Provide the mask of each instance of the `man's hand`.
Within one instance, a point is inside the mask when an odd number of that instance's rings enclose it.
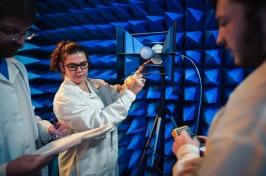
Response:
[[[44,158],[38,155],[25,155],[11,161],[7,164],[6,173],[7,176],[40,176],[41,174],[41,168],[43,167],[51,161],[54,157],[54,156]]]
[[[48,131],[50,135],[51,135],[56,139],[63,137],[67,135],[71,134],[71,130],[67,124],[61,120],[59,120],[56,124],[50,127],[49,127]]]
[[[192,139],[188,133],[185,130],[181,132],[181,134],[176,137],[175,136],[175,140],[173,144],[172,149],[173,153],[176,154],[180,147],[186,144],[191,144],[196,146],[199,147],[199,141],[196,139]]]
[[[199,136],[196,136],[197,140],[202,144],[205,145],[207,141],[208,137],[206,136],[201,136],[203,135]]]

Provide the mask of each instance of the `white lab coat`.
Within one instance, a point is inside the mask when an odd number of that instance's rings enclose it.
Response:
[[[127,116],[128,111],[132,103],[135,99],[135,94],[128,90],[127,90],[122,94],[118,94],[116,90],[110,85],[103,85],[98,89],[95,88],[95,84],[98,84],[99,80],[89,79],[88,78],[87,83],[91,93],[84,92],[82,89],[66,77],[61,85],[54,99],[54,112],[59,119],[63,120],[75,131],[82,131],[95,128],[110,123],[118,123],[125,119]],[[84,142],[76,147],[59,155],[59,167],[60,175],[64,176],[71,175],[83,175],[106,176],[118,175],[118,167],[117,163],[118,153],[118,142],[117,129],[114,130],[99,138]]]
[[[30,90],[28,81],[27,72],[23,64],[22,64],[13,58],[6,59],[8,67],[9,79],[8,81],[1,73],[0,76],[0,141],[0,176],[5,175],[7,162],[25,154],[30,154],[36,150],[36,145],[35,143],[40,135],[41,139],[46,142],[50,139],[50,135],[48,133],[48,128],[52,125],[47,121],[42,121],[39,117],[34,115],[34,110],[32,106]]]
[[[256,69],[234,90],[225,106],[218,112],[210,128],[208,139],[206,145],[206,152],[202,160],[196,159],[195,161],[195,152],[189,154],[189,148],[182,153],[186,153],[185,157],[179,157],[178,161],[173,169],[173,176],[181,175],[180,172],[184,175],[221,176],[266,176],[266,115],[266,61],[265,61]]]
[[[266,115],[266,61],[257,68],[234,90],[224,108],[222,108],[216,116],[210,128],[208,140],[206,146],[206,156],[199,171],[199,175],[210,176],[214,175],[219,176],[229,175],[254,176],[265,176],[266,174]]]

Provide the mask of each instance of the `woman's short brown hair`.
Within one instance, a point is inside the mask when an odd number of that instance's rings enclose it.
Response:
[[[60,44],[59,42],[51,55],[51,59],[50,68],[52,71],[56,71],[60,70],[60,66],[59,64],[64,62],[64,60],[66,56],[80,52],[84,53],[89,63],[89,59],[85,48],[78,44],[72,41],[61,41]]]

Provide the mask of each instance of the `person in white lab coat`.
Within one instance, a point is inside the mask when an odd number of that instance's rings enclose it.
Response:
[[[255,67],[254,71],[232,92],[225,106],[220,109],[215,118],[210,128],[206,146],[206,152],[203,158],[199,158],[199,143],[196,139],[192,139],[184,130],[181,135],[176,137],[172,148],[178,159],[173,169],[173,176],[195,175],[210,176],[266,176],[266,86],[266,0],[217,0],[216,4],[216,17],[219,23],[219,33],[217,39],[217,44],[222,44],[232,52],[235,64],[239,66]]]
[[[65,121],[74,132],[78,132],[99,127],[105,124],[113,123],[116,124],[120,122],[126,118],[128,111],[138,92],[143,88],[145,80],[140,72],[127,79],[126,84],[124,84],[122,90],[120,86],[111,86],[104,81],[99,79],[93,79],[87,77],[89,65],[89,59],[85,49],[76,43],[69,41],[62,41],[57,46],[51,56],[51,69],[61,71],[64,76],[64,80],[56,94],[54,100],[54,112],[57,118]],[[118,143],[117,128],[99,138],[84,142],[76,147],[59,155],[59,172],[61,176],[76,175],[112,176],[118,175]]]
[[[0,101],[0,176],[27,175],[40,175],[42,167],[48,163],[54,157],[42,158],[38,155],[32,155],[36,150],[38,141],[47,142],[57,133],[64,135],[67,131],[69,129],[60,122],[59,129],[55,129],[53,125],[37,116],[35,116],[33,107],[32,106],[30,90],[27,74],[27,72],[23,64],[18,61],[13,57],[18,49],[23,46],[25,38],[28,37],[27,29],[32,24],[35,14],[34,0],[1,0],[0,3]]]

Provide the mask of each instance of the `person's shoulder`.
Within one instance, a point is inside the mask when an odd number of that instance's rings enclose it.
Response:
[[[94,86],[94,87],[98,89],[99,88],[103,86],[105,86],[109,84],[105,81],[101,79],[94,79],[90,78],[89,80]]]
[[[13,57],[9,58],[8,57],[7,61],[10,65],[14,65],[12,66],[14,67],[19,70],[19,71],[23,77],[25,81],[28,80],[28,73],[26,68],[24,64],[17,60]]]
[[[26,72],[26,69],[23,63],[22,63],[13,57],[9,58],[6,60],[11,63],[12,64],[13,64],[21,70]]]
[[[79,91],[78,86],[77,86],[70,84],[69,83],[64,81],[60,86],[57,92],[56,93],[56,97],[67,97],[77,95]]]

